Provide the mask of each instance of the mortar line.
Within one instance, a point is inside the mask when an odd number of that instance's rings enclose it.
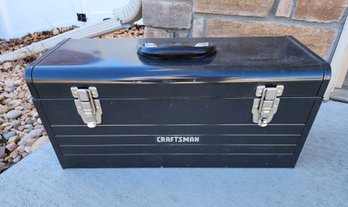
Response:
[[[193,35],[194,20],[195,18],[193,10],[194,5],[194,1],[192,0],[190,0],[191,8],[191,25],[188,33],[188,37],[192,37]]]
[[[329,55],[328,60],[331,64],[332,58],[333,60],[334,53],[337,47],[339,39],[341,38],[342,31],[347,18],[348,18],[348,6],[345,10],[343,15],[342,18],[341,18],[337,28],[337,32],[336,37],[334,41],[332,46],[331,46]]]
[[[269,12],[268,16],[271,17],[271,16],[274,17],[276,16],[276,13],[279,7],[280,1],[282,0],[275,0],[272,6],[272,7]]]
[[[298,3],[297,0],[291,0],[292,2],[291,12],[290,15],[290,19],[292,19],[294,15],[297,4]]]

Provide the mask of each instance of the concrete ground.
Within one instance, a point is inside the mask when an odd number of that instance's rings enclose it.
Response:
[[[295,207],[313,207],[317,206],[324,207],[348,206],[348,104],[330,101],[322,106],[295,169],[242,169],[210,168],[192,169],[188,168],[180,169],[175,168],[139,169],[72,169],[62,170],[49,143],[11,168],[0,175],[0,206],[84,206],[142,206],[146,207],[183,206],[208,206],[269,207]]]

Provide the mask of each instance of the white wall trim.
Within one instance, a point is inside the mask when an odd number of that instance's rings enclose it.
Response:
[[[331,64],[332,72],[331,79],[325,94],[324,97],[325,100],[328,100],[335,87],[339,87],[338,88],[342,87],[343,82],[348,69],[348,18],[346,18],[344,26],[342,30],[342,32],[332,59]]]

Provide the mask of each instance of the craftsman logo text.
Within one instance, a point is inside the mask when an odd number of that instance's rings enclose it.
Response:
[[[158,136],[156,140],[157,140],[158,143],[190,143],[195,143],[199,142],[200,137],[198,136]]]

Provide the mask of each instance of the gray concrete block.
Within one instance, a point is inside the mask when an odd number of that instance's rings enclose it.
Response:
[[[347,103],[348,103],[348,88],[336,88],[331,94],[330,99],[333,100],[342,102]]]
[[[171,1],[173,2],[158,0],[143,0],[142,4],[143,14],[143,21],[146,26],[162,28],[184,29],[188,29],[191,27],[192,11],[192,6],[189,2],[181,1]]]

